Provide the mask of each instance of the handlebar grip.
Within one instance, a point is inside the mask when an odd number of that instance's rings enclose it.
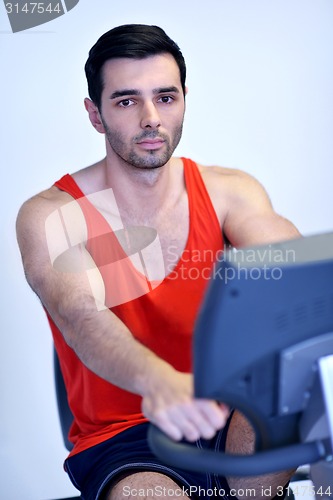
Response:
[[[300,465],[314,463],[322,459],[326,456],[326,450],[323,441],[316,441],[308,443],[302,443],[269,450],[261,451],[249,456],[239,455],[232,455],[210,450],[199,449],[192,445],[176,442],[171,439],[155,426],[151,424],[148,433],[148,442],[150,447],[154,454],[162,460],[170,465],[188,470],[203,472],[214,473],[223,476],[255,476],[268,473],[276,472],[298,467]]]

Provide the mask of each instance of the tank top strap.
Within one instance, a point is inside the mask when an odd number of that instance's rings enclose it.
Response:
[[[65,174],[62,178],[55,182],[54,185],[61,190],[66,192],[71,195],[74,199],[77,199],[85,197],[84,193],[83,193],[74,179],[70,174]]]
[[[186,187],[188,195],[191,226],[190,230],[190,234],[193,238],[195,232],[200,232],[201,235],[199,239],[201,244],[205,244],[205,238],[202,234],[207,233],[208,239],[206,242],[211,240],[213,235],[220,242],[223,240],[221,227],[214,207],[197,165],[195,162],[187,158],[182,158],[184,166],[184,174]],[[195,237],[196,242],[199,240]]]

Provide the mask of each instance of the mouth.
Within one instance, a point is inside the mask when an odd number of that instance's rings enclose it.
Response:
[[[141,148],[148,150],[153,150],[158,149],[163,146],[165,142],[164,140],[159,138],[151,139],[146,138],[141,141],[137,143]]]

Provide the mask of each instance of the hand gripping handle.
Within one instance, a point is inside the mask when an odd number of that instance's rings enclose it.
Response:
[[[148,433],[148,442],[151,449],[155,455],[165,462],[176,467],[194,471],[213,473],[224,476],[253,476],[295,468],[300,465],[313,463],[325,458],[326,452],[326,447],[322,441],[317,441],[306,443],[301,443],[274,449],[258,452],[250,456],[238,455],[232,455],[210,450],[199,449],[192,445],[176,442],[171,439],[155,426],[151,424]]]

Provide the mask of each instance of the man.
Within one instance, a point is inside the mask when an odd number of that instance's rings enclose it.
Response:
[[[106,498],[111,499],[138,496],[187,496],[190,486],[215,487],[240,497],[247,488],[256,489],[256,498],[261,498],[263,488],[271,487],[272,497],[279,495],[290,479],[291,471],[258,478],[218,478],[171,469],[151,454],[146,441],[147,420],[154,423],[175,440],[185,439],[201,446],[226,446],[227,451],[247,454],[253,451],[253,433],[246,420],[236,411],[227,422],[229,412],[226,406],[213,401],[194,399],[191,369],[191,338],[194,323],[207,283],[207,271],[212,269],[213,259],[223,248],[223,234],[232,245],[239,247],[297,237],[299,233],[292,224],[275,213],[265,192],[258,182],[245,173],[229,169],[196,165],[193,161],[171,156],[181,137],[185,107],[185,62],[177,45],[158,26],[126,25],[113,29],[100,38],[90,52],[86,67],[90,99],[85,99],[85,106],[94,129],[106,136],[106,157],[94,165],[62,178],[55,185],[26,202],[19,213],[17,224],[18,239],[28,282],[40,298],[48,316],[75,419],[69,435],[75,446],[65,464],[68,473],[84,499]]]

